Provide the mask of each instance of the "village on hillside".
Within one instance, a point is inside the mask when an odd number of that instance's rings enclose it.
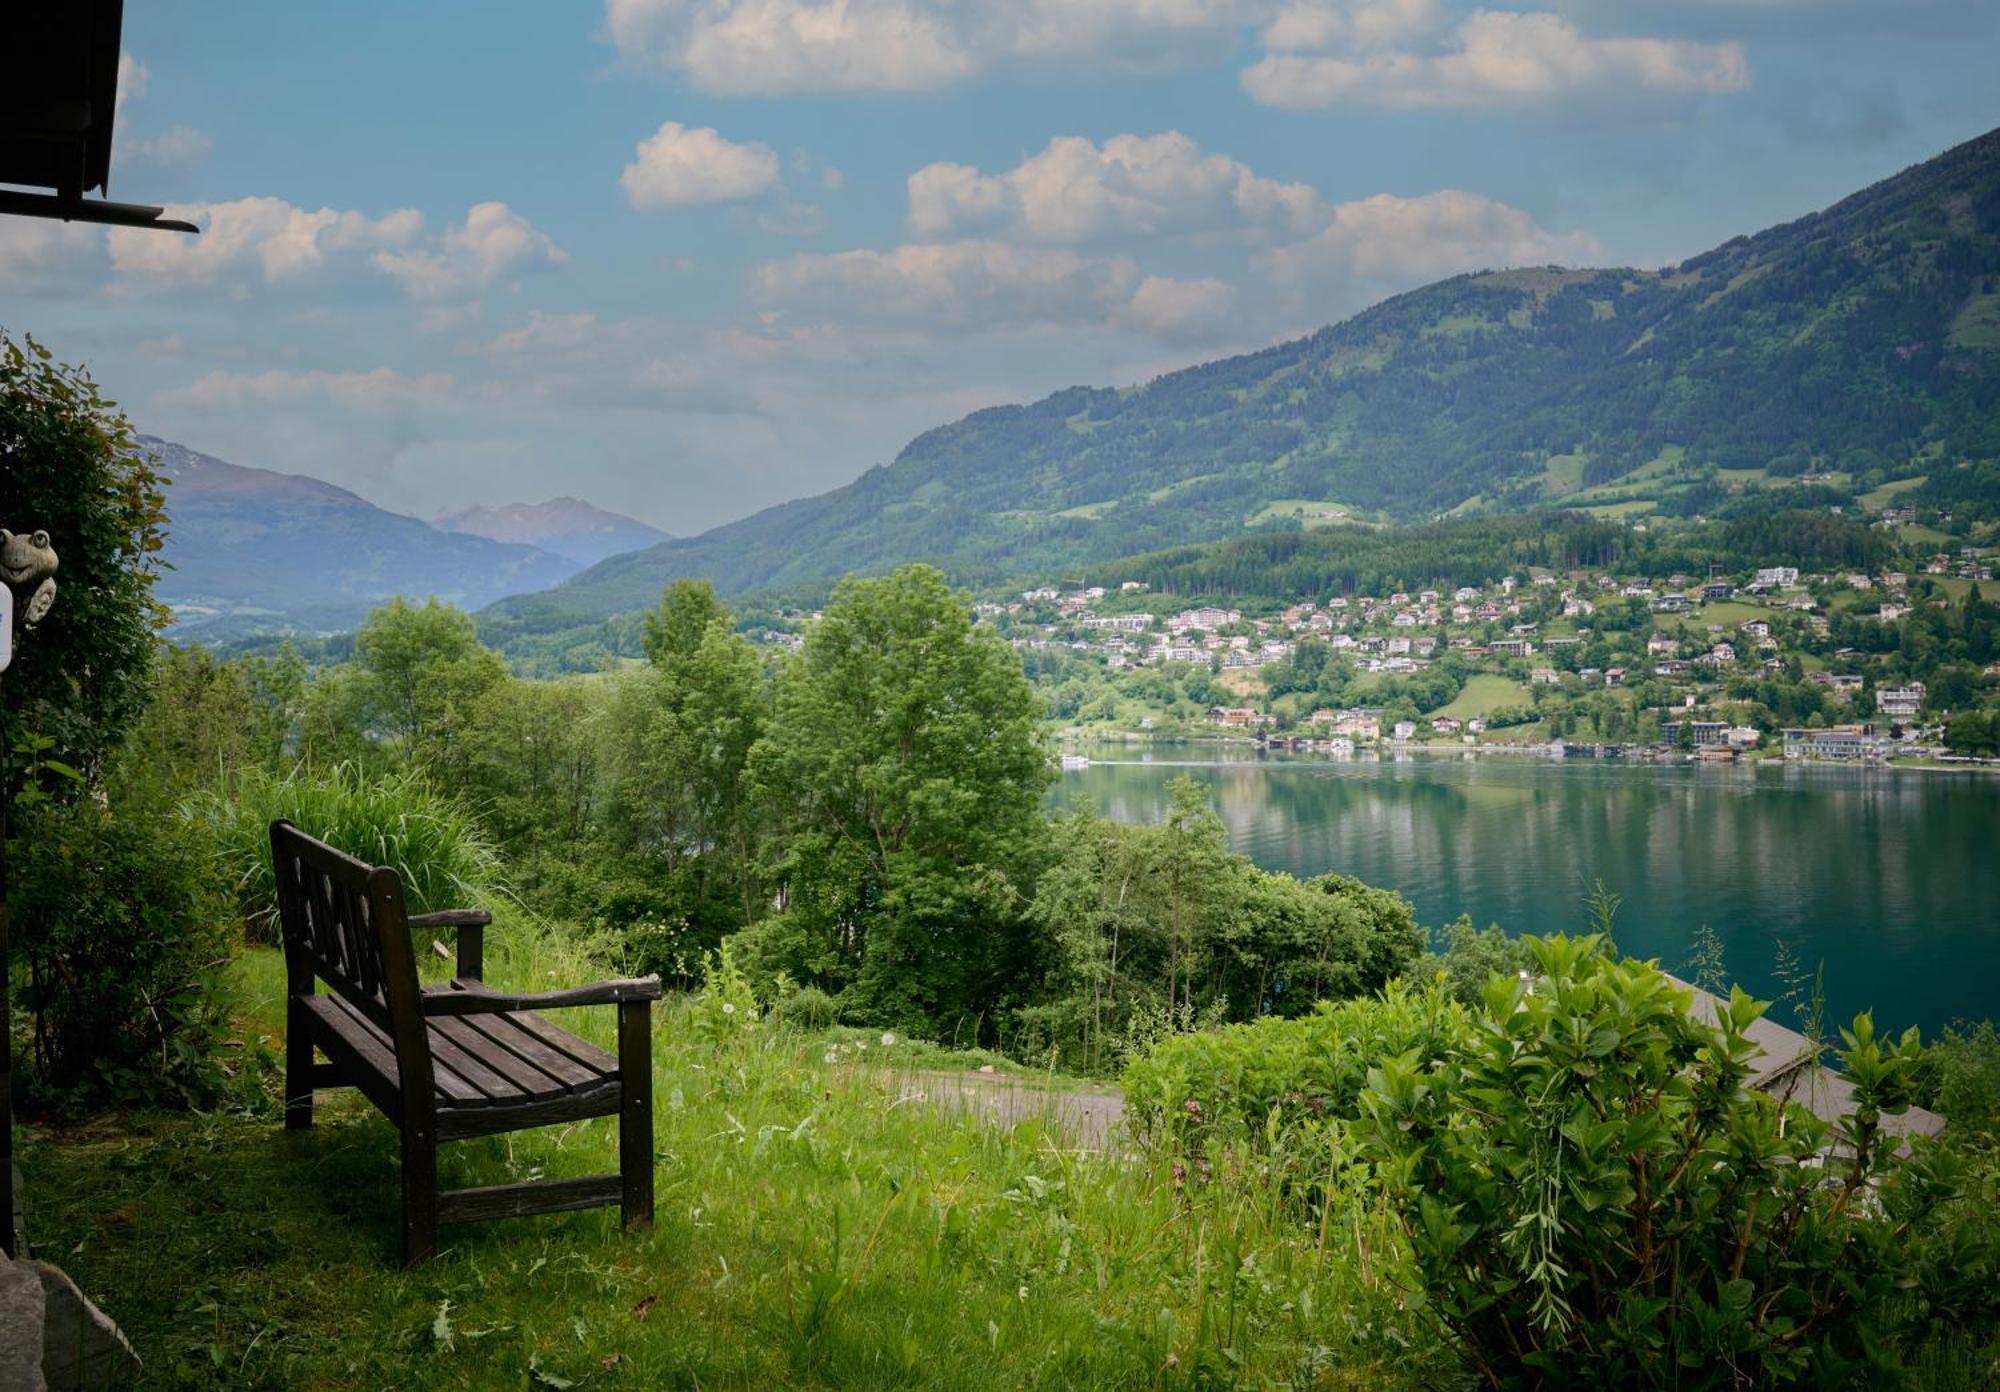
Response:
[[[1738,574],[1645,576],[1532,569],[1482,586],[1291,598],[1260,613],[1212,604],[1176,608],[1142,581],[1068,587],[1046,583],[976,609],[1010,639],[1042,686],[1091,693],[1052,714],[1075,733],[1227,734],[1292,752],[1339,755],[1437,744],[1564,756],[1877,761],[1893,758],[1968,761],[1991,755],[1992,720],[1980,713],[2000,684],[1992,631],[2000,606],[1982,601],[1977,586],[1994,578],[1988,547],[1933,554],[1919,572],[1808,573],[1780,564]],[[1971,632],[1980,663],[1943,664],[1928,631]]]

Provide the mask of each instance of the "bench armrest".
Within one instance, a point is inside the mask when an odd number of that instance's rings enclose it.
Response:
[[[483,976],[483,944],[484,930],[492,921],[491,913],[482,909],[450,909],[409,916],[407,922],[412,931],[425,931],[446,928],[456,928],[457,957],[456,973],[459,977],[476,980]]]
[[[483,927],[492,924],[491,912],[481,909],[450,909],[408,916],[407,922],[414,931],[448,927]]]
[[[601,982],[572,989],[523,994],[497,993],[476,980],[461,979],[453,984],[458,988],[426,994],[422,1001],[426,1016],[459,1016],[653,1001],[661,998],[662,988],[657,975]]]

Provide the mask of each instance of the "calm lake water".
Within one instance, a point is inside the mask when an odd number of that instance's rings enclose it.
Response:
[[[1823,962],[1830,1015],[1844,1022],[1857,1009],[1874,1008],[1878,1026],[1917,1024],[1929,1035],[1948,1020],[2000,1017],[2000,779],[1990,775],[1801,767],[1740,768],[1414,756],[1398,761],[1261,758],[1156,749],[1151,754],[1094,752],[1091,768],[1064,773],[1052,797],[1064,805],[1088,793],[1100,813],[1128,821],[1158,820],[1166,813],[1169,782],[1185,773],[1208,788],[1236,849],[1264,868],[1308,876],[1335,870],[1402,892],[1433,927],[1463,912],[1514,933],[1581,929],[1586,882],[1598,878],[1623,898],[1616,925],[1621,949],[1677,970],[1687,962],[1691,932],[1705,922],[1720,934],[1731,974],[1758,995],[1774,995],[1773,958],[1781,939],[1810,967]]]

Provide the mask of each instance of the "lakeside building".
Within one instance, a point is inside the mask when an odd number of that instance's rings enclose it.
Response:
[[[1879,688],[1876,692],[1877,708],[1883,715],[1898,719],[1912,718],[1917,715],[1926,698],[1927,688],[1922,681],[1913,681],[1904,686],[1891,688]]]
[[[1728,744],[1730,728],[1727,722],[1675,721],[1662,723],[1662,743],[1670,747],[1678,744],[1681,731],[1684,725],[1690,728],[1693,745],[1698,749]]]
[[[1855,761],[1881,758],[1890,749],[1889,741],[1873,733],[1869,727],[1860,725],[1843,725],[1820,730],[1804,729],[1787,729],[1783,731],[1784,756],[1788,759]]]

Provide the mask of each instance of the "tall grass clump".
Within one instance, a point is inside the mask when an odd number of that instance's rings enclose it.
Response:
[[[477,906],[503,890],[497,853],[468,812],[413,770],[372,777],[344,762],[327,769],[296,767],[282,775],[253,770],[239,781],[233,794],[207,793],[190,801],[191,819],[208,827],[252,940],[275,940],[276,901],[268,829],[272,821],[287,818],[308,834],[371,864],[393,868],[400,876],[410,912]]]

